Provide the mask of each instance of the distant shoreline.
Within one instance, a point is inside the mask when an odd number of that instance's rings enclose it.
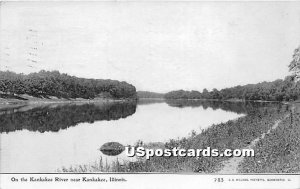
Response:
[[[118,102],[135,101],[135,99],[119,99],[105,98],[85,99],[63,99],[65,98],[57,99],[48,98],[50,99],[43,98],[39,98],[33,97],[30,99],[24,100],[12,99],[8,99],[0,98],[0,109],[12,108],[21,106],[32,105],[38,105],[57,104],[63,104],[82,103],[105,103]]]

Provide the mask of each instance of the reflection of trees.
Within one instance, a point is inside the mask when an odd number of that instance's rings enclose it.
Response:
[[[90,104],[78,105],[67,105],[59,106],[54,108],[44,107],[39,107],[31,109],[27,111],[6,111],[0,112],[0,132],[10,132],[12,131],[26,129],[30,131],[37,131],[41,132],[50,131],[56,132],[61,129],[65,129],[72,126],[85,122],[92,123],[95,121],[106,120],[117,120],[131,115],[135,113],[136,109],[136,103],[125,102],[127,103],[115,103],[103,105]]]
[[[248,101],[244,102],[238,102],[222,101],[218,101],[198,100],[166,100],[166,102],[169,106],[174,107],[182,108],[187,107],[203,107],[204,109],[211,108],[214,110],[219,109],[220,109],[237,113],[248,113],[260,107],[269,107],[274,105],[274,103],[266,102],[252,102]]]
[[[165,103],[165,100],[163,99],[148,99],[144,98],[146,99],[139,99],[138,101],[138,105],[147,105],[159,103]]]

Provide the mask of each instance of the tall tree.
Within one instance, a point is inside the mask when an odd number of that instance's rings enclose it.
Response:
[[[293,59],[290,64],[289,67],[289,71],[293,73],[293,77],[295,78],[295,81],[299,81],[300,79],[300,45],[299,47],[295,49],[293,57]]]

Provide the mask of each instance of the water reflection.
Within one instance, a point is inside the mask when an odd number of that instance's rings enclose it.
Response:
[[[0,172],[52,172],[63,167],[68,167],[92,163],[101,156],[106,163],[116,158],[127,160],[128,157],[120,149],[117,156],[107,156],[106,151],[110,153],[111,149],[107,148],[103,149],[106,155],[99,150],[104,144],[110,144],[105,147],[111,147],[111,142],[117,142],[125,146],[130,146],[135,145],[137,141],[142,141],[146,143],[157,142],[165,142],[169,140],[188,136],[192,130],[198,132],[212,125],[235,119],[242,116],[246,111],[247,114],[259,106],[270,106],[273,104],[267,103],[240,103],[226,102],[175,100],[170,101],[154,100],[145,100],[140,100],[138,104],[129,102],[100,104],[74,104],[37,107],[27,106],[0,111],[0,121],[1,141],[0,145],[1,151],[1,158],[0,160],[1,168]]]
[[[77,105],[76,104],[62,105],[49,106],[37,107],[33,108],[29,106],[30,107],[25,107],[12,109],[3,111],[0,112],[0,133],[5,132],[11,132],[17,130],[21,130],[25,129],[31,131],[47,132],[48,131],[56,132],[61,129],[65,129],[76,125],[79,123],[92,123],[96,121],[105,120],[109,121],[112,120],[117,120],[121,118],[125,118],[135,113],[136,111],[136,103],[130,102],[124,102],[122,103],[98,104],[93,103]]]
[[[13,108],[0,111],[0,133],[26,129],[26,130],[44,132],[50,131],[54,132],[74,126],[80,123],[92,123],[96,121],[107,120],[105,121],[116,120],[133,115],[136,111],[137,106],[136,102],[123,102],[121,103],[98,104],[96,103],[84,104],[78,105],[78,104],[39,106],[40,107],[25,106],[17,108]],[[167,100],[165,101],[161,99],[143,99],[138,101],[138,105],[152,105],[166,102],[169,106],[181,108],[188,107],[196,108],[197,107],[201,107],[205,110],[208,108],[215,110],[219,109],[236,113],[241,114],[249,113],[257,108],[262,107],[272,106],[272,103],[234,102],[207,101],[199,100]]]
[[[271,102],[253,102],[247,101],[249,102],[245,102],[237,101],[239,102],[223,101],[216,101],[210,100],[212,101],[202,100],[166,100],[166,102],[169,106],[174,107],[180,108],[189,107],[203,107],[203,109],[211,108],[214,110],[221,109],[225,111],[236,112],[234,113],[243,114],[248,113],[262,107],[269,107],[274,106],[275,103],[277,106],[281,106],[281,103]]]
[[[165,103],[165,99],[161,99],[157,98],[159,99],[152,98],[154,99],[148,98],[150,99],[144,98],[138,100],[138,105],[149,105],[159,103]]]

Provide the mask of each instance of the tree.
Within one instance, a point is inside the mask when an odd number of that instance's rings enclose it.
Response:
[[[295,49],[293,57],[293,60],[291,62],[289,66],[289,71],[293,73],[293,77],[295,78],[295,81],[299,81],[300,77],[300,45],[299,47]]]
[[[202,96],[203,98],[208,99],[209,97],[209,93],[207,89],[205,87],[202,92]]]
[[[213,99],[220,99],[220,95],[218,90],[215,88],[214,88],[211,93],[212,94],[211,97]]]
[[[92,99],[96,97],[104,97],[103,93],[104,94],[110,94],[105,96],[113,98],[136,98],[136,88],[132,85],[126,82],[122,82],[114,80],[90,79],[80,78],[72,76],[65,74],[61,74],[57,71],[53,71],[51,72],[43,70],[37,73],[31,73],[27,75],[21,74],[17,74],[13,72],[4,72],[0,71],[0,94],[7,95],[22,94],[26,94],[37,97],[43,97],[47,98],[53,96],[60,98],[79,98]]]

